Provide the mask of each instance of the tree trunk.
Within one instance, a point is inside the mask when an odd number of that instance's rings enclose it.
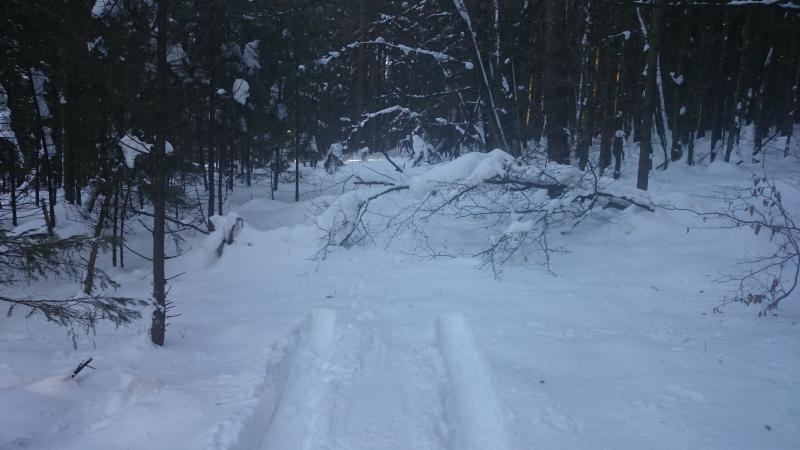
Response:
[[[738,143],[744,118],[749,107],[749,100],[745,90],[750,84],[749,69],[752,55],[750,54],[752,45],[751,32],[753,25],[754,15],[747,15],[742,33],[742,45],[739,63],[739,69],[737,75],[734,101],[735,105],[732,109],[733,115],[730,120],[730,128],[729,136],[724,156],[724,161],[729,163],[732,152],[735,143]]]
[[[784,157],[788,157],[795,122],[797,115],[798,98],[800,93],[800,30],[796,30],[791,36],[790,53],[789,57],[790,61],[787,68],[786,81],[787,85],[784,91],[786,96],[786,106],[784,107],[785,121],[783,125],[786,138],[786,144],[784,150]]]
[[[65,112],[64,128],[66,136],[65,142],[63,148],[63,163],[62,172],[65,201],[73,205],[76,201],[76,173],[77,151],[78,144],[77,133],[78,112],[75,104],[77,93],[74,92],[78,89],[73,85],[75,81],[70,80],[68,87],[67,85]]]
[[[219,146],[217,154],[217,166],[218,170],[217,177],[217,214],[222,216],[223,212],[223,186],[225,162],[224,156],[222,150],[227,146]]]
[[[158,0],[157,7],[157,71],[156,78],[160,104],[156,110],[159,117],[156,135],[156,142],[153,154],[153,195],[154,209],[153,232],[153,294],[154,308],[152,316],[151,335],[152,342],[159,346],[163,346],[165,341],[166,312],[165,241],[165,226],[166,210],[165,193],[166,187],[165,164],[165,154],[167,110],[167,54],[168,0]]]
[[[214,181],[215,171],[215,117],[215,103],[216,93],[214,89],[213,81],[210,82],[209,101],[208,143],[208,157],[207,178],[208,204],[208,221],[207,225],[209,232],[214,232],[214,226],[210,219],[215,213],[215,185]]]
[[[115,186],[114,192],[112,226],[112,266],[115,267],[117,266],[117,251],[119,244],[119,236],[118,232],[119,218],[119,191],[121,186],[121,182],[117,182]]]
[[[598,62],[599,79],[598,83],[599,87],[597,96],[600,100],[599,105],[600,110],[599,114],[600,118],[598,126],[600,130],[600,143],[599,174],[604,174],[605,170],[610,166],[612,158],[612,147],[614,132],[613,104],[614,100],[613,91],[613,83],[614,78],[612,60],[612,54],[609,47],[607,46],[597,54]]]
[[[99,211],[98,218],[93,234],[94,240],[91,245],[89,257],[87,263],[87,272],[84,281],[84,293],[88,295],[92,294],[94,283],[94,271],[99,249],[99,244],[98,240],[101,236],[105,227],[106,220],[111,203],[111,197],[110,193],[107,188],[104,194],[104,199]]]
[[[488,100],[489,117],[501,144],[504,150],[509,150],[508,144],[501,120],[500,119],[497,105],[495,101],[495,95],[492,83],[481,53],[476,34],[473,28],[469,13],[466,4],[463,0],[453,0],[454,5],[466,26],[472,42],[473,50],[477,60],[480,72],[480,80],[479,84],[483,87],[484,92]]]
[[[767,44],[768,51],[765,56],[762,69],[763,73],[761,84],[757,97],[755,101],[756,107],[754,128],[755,129],[753,157],[757,156],[763,149],[764,140],[767,136],[770,126],[769,120],[770,94],[775,87],[777,74],[776,50],[777,31],[778,31],[777,15],[773,14],[770,21],[769,37]]]
[[[127,217],[127,209],[130,199],[131,186],[129,180],[126,187],[125,196],[123,202],[120,220],[119,233],[119,264],[121,268],[124,268],[124,259],[125,237],[124,239],[125,231],[125,224]]]
[[[545,133],[547,140],[547,150],[549,159],[560,164],[569,164],[570,154],[567,129],[568,119],[569,83],[567,79],[566,58],[565,46],[562,25],[565,11],[563,2],[559,0],[545,0],[545,38],[546,54],[544,82],[544,106],[546,118]]]
[[[686,105],[688,99],[686,95],[686,82],[687,84],[686,65],[688,48],[690,32],[682,33],[676,75],[682,82],[674,87],[675,96],[673,103],[671,112],[672,120],[672,145],[670,151],[670,159],[674,162],[678,161],[684,156],[684,148],[686,144],[686,136],[685,131],[687,127],[686,121],[688,109]],[[685,12],[682,16],[685,20],[690,20]]]
[[[38,94],[35,87],[33,72],[29,69],[28,74],[31,92],[32,92],[37,132],[43,151],[43,158],[40,162],[42,168],[44,172],[45,182],[48,194],[48,201],[49,209],[43,209],[44,218],[50,231],[55,227],[56,221],[54,208],[57,200],[57,197],[51,168],[49,151],[43,119],[38,101]],[[38,184],[39,174],[38,165],[37,167],[37,192],[39,188]],[[37,204],[38,202],[38,194],[37,196]]]
[[[641,133],[640,152],[637,179],[637,188],[647,191],[649,182],[649,175],[652,168],[652,155],[653,151],[652,142],[653,116],[654,117],[657,92],[657,70],[661,23],[663,15],[663,8],[655,7],[652,11],[652,24],[648,34],[649,48],[647,54],[647,73],[645,85],[645,98],[642,106],[641,123]]]
[[[710,149],[710,163],[715,161],[717,154],[717,145],[722,138],[723,130],[723,109],[724,99],[727,95],[725,83],[722,82],[724,73],[724,69],[727,52],[727,39],[722,39],[720,43],[720,51],[716,77],[716,82],[714,85],[714,91],[712,115],[712,129]],[[727,17],[722,21],[722,35],[726,34],[727,26]]]
[[[7,146],[9,157],[8,159],[9,163],[9,174],[10,196],[10,202],[12,217],[12,224],[14,227],[18,226],[17,205],[17,195],[16,191],[17,183],[17,163],[16,159],[17,150],[16,146],[10,144]]]

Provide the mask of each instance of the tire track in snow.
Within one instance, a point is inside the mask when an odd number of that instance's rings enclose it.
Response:
[[[285,381],[280,391],[276,406],[260,443],[260,449],[277,450],[281,449],[292,450],[310,449],[314,444],[318,429],[324,425],[319,422],[329,419],[321,414],[321,404],[326,392],[325,372],[329,363],[336,317],[335,310],[322,309],[312,312],[309,316],[295,348],[287,354]]]
[[[503,411],[497,398],[489,369],[478,349],[469,324],[462,315],[453,313],[439,316],[438,325],[439,347],[445,363],[449,384],[447,416],[450,430],[452,448],[462,450],[511,450]]]
[[[440,354],[428,339],[421,344],[415,339],[392,333],[384,333],[378,328],[352,327],[336,350],[333,367],[344,376],[332,383],[331,423],[329,439],[325,448],[332,450],[369,450],[373,449],[392,450],[441,450],[445,443],[441,432],[443,421],[441,392],[444,369],[438,358]]]

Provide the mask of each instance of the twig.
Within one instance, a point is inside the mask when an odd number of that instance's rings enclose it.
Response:
[[[84,368],[88,367],[94,370],[95,368],[89,364],[93,361],[93,358],[91,357],[81,362],[76,368],[71,375],[71,378],[75,378]]]

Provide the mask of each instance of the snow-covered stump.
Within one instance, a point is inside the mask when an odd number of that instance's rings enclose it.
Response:
[[[214,226],[214,230],[206,239],[206,249],[207,253],[216,255],[218,258],[222,256],[225,246],[234,244],[235,239],[244,227],[244,221],[237,213],[229,213],[225,216],[221,216],[217,215],[213,216],[209,219]]]

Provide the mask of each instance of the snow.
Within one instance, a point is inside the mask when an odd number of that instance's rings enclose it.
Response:
[[[416,134],[412,136],[412,159],[416,162],[423,161],[427,163],[429,160],[431,148],[430,144],[420,136]]]
[[[152,144],[145,143],[135,136],[127,134],[121,138],[119,144],[124,156],[127,167],[133,169],[136,157],[140,154],[146,154],[150,152],[152,148]]]
[[[256,70],[261,68],[260,61],[260,40],[253,40],[245,45],[243,53],[243,60],[246,67],[252,72]]]
[[[15,144],[16,144],[16,136],[11,126],[11,111],[8,105],[8,97],[4,88],[0,83],[0,139],[7,140]]]
[[[101,18],[108,15],[114,16],[114,15],[118,14],[121,9],[121,6],[119,0],[96,0],[91,11],[92,16],[97,18]]]
[[[364,114],[364,118],[359,122],[358,127],[363,127],[369,120],[374,118],[380,116],[393,113],[398,113],[398,115],[406,115],[410,118],[415,118],[420,116],[419,114],[407,108],[400,105],[394,105],[378,111]]]
[[[319,58],[316,62],[321,65],[327,65],[330,61],[339,57],[341,53],[336,51],[330,51],[326,56]]]
[[[282,102],[277,104],[276,109],[276,114],[277,118],[281,121],[285,121],[288,117],[288,110],[287,106],[283,103]]]
[[[418,197],[422,197],[437,189],[444,183],[460,182],[466,185],[474,185],[491,178],[504,175],[515,158],[500,149],[496,149],[488,153],[472,152],[465,154],[454,160],[437,166],[426,172],[413,178],[410,182],[411,191]]]
[[[344,152],[344,148],[342,144],[339,142],[335,142],[331,144],[329,148],[329,152],[338,158],[342,157]]]
[[[530,231],[533,227],[533,221],[529,221],[513,220],[509,225],[504,231],[504,234],[510,235],[515,234],[524,233]]]
[[[509,166],[514,162],[514,158],[509,154],[499,149],[495,149],[488,153],[479,163],[467,178],[470,183],[476,183],[496,177],[501,177],[508,172]]]
[[[103,36],[99,36],[91,41],[87,42],[87,49],[91,52],[96,50],[105,56],[108,54],[105,48]]]
[[[478,269],[475,254],[490,233],[480,220],[464,223],[441,219],[429,237],[432,244],[446,244],[453,257],[420,259],[414,255],[414,242],[404,235],[391,247],[379,239],[318,257],[321,218],[348,210],[381,187],[354,188],[355,174],[412,186],[375,204],[377,212],[394,211],[439,188],[442,180],[474,183],[517,170],[512,156],[498,150],[487,154],[469,153],[448,163],[413,168],[400,157],[396,161],[407,170],[399,175],[385,159],[354,163],[330,176],[320,169],[303,168],[303,202],[288,202],[293,192],[284,184],[273,201],[264,185],[236,188],[224,205],[230,215],[211,219],[222,228],[240,216],[246,224],[220,257],[207,257],[212,236],[184,234],[184,254],[168,260],[169,298],[180,316],[170,319],[166,348],[155,348],[148,341],[149,314],[130,327],[99,326],[96,336],[82,337],[75,351],[61,328],[20,314],[0,317],[0,448],[71,449],[144,448],[195,449],[415,449],[640,448],[665,449],[800,448],[800,359],[797,297],[788,299],[773,317],[757,318],[755,308],[732,303],[716,315],[713,310],[734,286],[718,282],[722,274],[739,269],[742,256],[763,251],[770,238],[745,229],[716,230],[686,212],[661,210],[596,211],[577,227],[555,230],[551,246],[567,250],[554,256],[550,273],[522,264],[507,267],[501,281]],[[707,195],[725,186],[752,186],[751,175],[763,172],[761,164],[706,162],[690,167],[673,163],[667,171],[654,171],[648,198],[686,208],[713,208],[720,205]],[[111,271],[121,285],[118,294],[147,298],[151,289],[148,261],[127,252],[125,268]],[[800,163],[770,154],[763,158],[772,179],[790,182]],[[635,154],[625,162],[620,182],[599,179],[605,192],[628,192],[635,180]],[[133,221],[127,245],[147,255],[150,242],[147,230]],[[77,287],[53,281],[32,283],[24,292],[73,293]],[[63,203],[59,205],[59,233],[85,227]],[[509,233],[524,232],[527,218],[517,216],[499,225]],[[78,362],[92,355],[96,369],[68,378]],[[786,188],[786,199],[796,212],[800,192]],[[573,179],[575,170],[550,166],[560,179]],[[149,151],[150,145],[137,139],[128,144]],[[103,253],[99,264],[109,266],[109,256]]]
[[[372,40],[353,42],[343,47],[337,51],[332,51],[322,57],[317,59],[316,63],[320,65],[327,65],[331,61],[338,58],[348,50],[351,50],[361,46],[366,46],[377,45],[395,49],[401,51],[405,57],[411,54],[428,56],[439,62],[453,62],[458,61],[453,57],[445,53],[420,47],[413,47],[403,44],[389,42],[380,36]],[[473,64],[469,61],[463,61],[462,63],[467,70],[472,70]]]
[[[236,102],[242,105],[245,105],[247,100],[249,97],[249,84],[246,80],[242,79],[236,79],[233,84],[232,93],[233,91],[233,97]]]
[[[176,44],[169,47],[167,54],[167,63],[174,66],[179,65],[185,64],[187,61],[187,56],[181,44]]]
[[[127,134],[119,140],[119,145],[124,157],[127,167],[131,169],[134,167],[136,157],[142,154],[147,154],[152,151],[153,145],[145,142],[135,135]],[[174,149],[170,142],[166,141],[165,144],[165,154],[168,155],[173,153]]]
[[[51,114],[47,103],[44,97],[45,89],[45,83],[49,82],[48,78],[40,71],[35,69],[31,69],[39,114],[40,114],[43,119],[51,118]]]

